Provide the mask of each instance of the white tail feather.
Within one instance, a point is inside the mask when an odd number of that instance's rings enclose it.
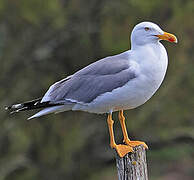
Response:
[[[52,113],[62,112],[68,110],[72,109],[69,107],[71,106],[62,105],[58,105],[60,106],[49,107],[42,110],[32,116],[28,118],[28,120],[32,120],[31,119],[39,117],[45,115]]]

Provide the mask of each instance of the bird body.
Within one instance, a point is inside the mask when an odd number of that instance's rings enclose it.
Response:
[[[143,104],[150,99],[160,86],[164,78],[166,71],[168,62],[168,58],[166,50],[160,42],[161,38],[170,41],[177,41],[175,36],[172,35],[161,30],[160,27],[153,23],[149,22],[143,22],[137,25],[136,25],[131,34],[131,50],[129,50],[117,55],[107,57],[93,63],[80,70],[74,74],[52,85],[40,101],[34,103],[45,103],[45,108],[36,114],[29,118],[30,119],[51,113],[56,113],[69,110],[77,110],[100,114],[114,112],[114,111],[132,109],[137,107]],[[21,106],[17,106],[16,111],[25,110],[21,103]],[[150,29],[148,31],[144,28]]]

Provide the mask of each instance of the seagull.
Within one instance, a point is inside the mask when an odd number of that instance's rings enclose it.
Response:
[[[42,108],[43,109],[28,119],[28,120],[52,113],[57,113],[70,110],[101,114],[108,113],[107,121],[110,137],[110,144],[111,148],[115,149],[120,157],[124,157],[127,153],[132,152],[134,147],[141,145],[146,148],[148,148],[144,142],[140,141],[133,141],[129,139],[125,123],[125,118],[122,111],[126,110],[133,109],[143,104],[150,99],[160,86],[165,76],[168,63],[168,57],[165,47],[160,42],[160,40],[165,40],[170,42],[177,43],[177,39],[175,35],[165,32],[157,25],[151,22],[141,22],[134,27],[131,34],[131,49],[117,55],[106,57],[89,65],[73,74],[53,84],[50,87],[43,97],[30,101],[19,104],[16,104],[5,107],[12,112],[18,112],[22,111]],[[118,111],[118,119],[119,119],[123,135],[123,140],[124,144],[116,144],[114,136],[112,113]]]

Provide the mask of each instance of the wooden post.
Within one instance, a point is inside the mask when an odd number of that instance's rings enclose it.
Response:
[[[146,157],[146,152],[143,146],[139,146],[135,148],[134,149],[134,153],[130,153],[125,156],[126,157],[121,158],[117,155],[116,159],[116,163],[118,174],[118,180],[148,180],[147,168]]]

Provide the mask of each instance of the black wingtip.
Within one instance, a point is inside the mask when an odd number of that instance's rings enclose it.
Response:
[[[5,106],[4,109],[7,110],[10,108],[7,106]]]
[[[24,109],[22,104],[13,104],[15,105],[6,106],[4,107],[7,112],[8,110],[10,114],[14,114],[13,113],[19,112],[19,111]]]
[[[10,113],[8,114],[14,114],[12,113],[17,112],[11,108],[13,107],[11,106],[4,106],[4,109]]]
[[[5,111],[6,110],[10,110],[11,108],[11,106],[4,106]]]

